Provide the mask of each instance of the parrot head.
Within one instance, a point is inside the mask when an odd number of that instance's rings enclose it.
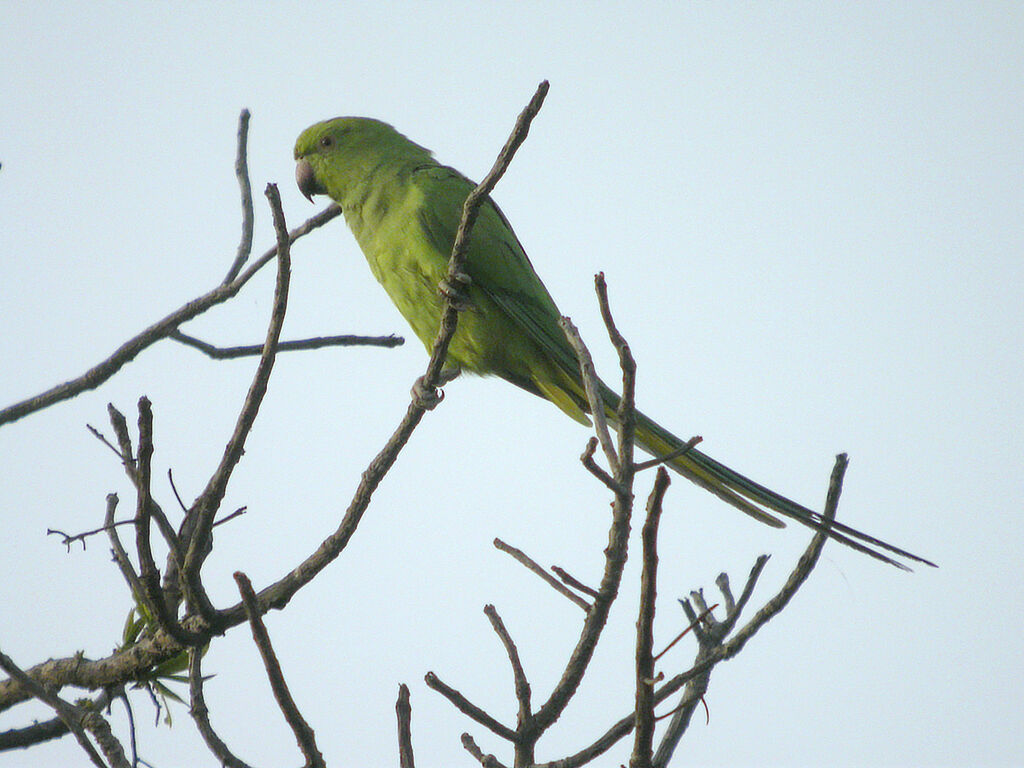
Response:
[[[327,194],[344,208],[346,196],[372,179],[374,174],[387,167],[430,159],[431,153],[408,139],[388,124],[375,119],[358,117],[339,117],[315,124],[303,131],[295,144],[296,179],[300,192],[311,201],[314,194]]]

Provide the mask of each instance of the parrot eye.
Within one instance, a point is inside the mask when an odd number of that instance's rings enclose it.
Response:
[[[326,148],[330,148],[333,144],[333,138],[330,136],[323,136],[320,140],[321,147]]]

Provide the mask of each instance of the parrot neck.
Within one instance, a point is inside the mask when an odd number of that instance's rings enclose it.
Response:
[[[349,168],[348,181],[340,195],[331,194],[341,205],[347,223],[361,245],[365,237],[371,237],[400,215],[400,211],[406,209],[407,196],[416,188],[410,181],[415,170],[424,165],[423,158],[410,159],[397,157],[380,158],[378,163],[371,167]],[[428,155],[427,163],[436,164]]]

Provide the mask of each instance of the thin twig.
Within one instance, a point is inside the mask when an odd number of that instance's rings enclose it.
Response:
[[[717,603],[708,608],[699,616],[692,621],[660,652],[654,656],[653,660],[657,662],[673,647],[696,626],[708,616],[714,609],[718,607]]]
[[[595,433],[612,473],[617,474],[620,460],[612,442],[605,413],[605,406],[600,393],[600,381],[597,375],[592,357],[578,330],[569,317],[563,315],[559,320],[559,325],[573,348],[579,361],[580,371],[593,421]]]
[[[132,757],[130,765],[134,768],[138,766],[139,762],[137,744],[137,732],[133,709],[123,686],[120,686],[116,698],[123,703],[128,723],[129,743]],[[149,693],[153,694],[151,688]]]
[[[385,336],[339,335],[278,342],[277,352],[311,350],[329,347],[371,346],[391,348],[404,344],[404,338],[393,334]],[[264,345],[248,345],[229,347],[218,347],[179,331],[168,334],[168,338],[199,350],[211,358],[221,360],[262,355]]]
[[[106,524],[98,528],[72,535],[58,529],[53,529],[47,528],[46,535],[59,535],[62,539],[61,543],[64,544],[69,552],[72,543],[79,541],[82,543],[84,552],[86,543],[85,539],[93,535],[107,531],[114,527],[126,525],[134,525],[135,519],[129,519]]]
[[[543,568],[522,551],[504,542],[500,538],[495,538],[493,543],[496,548],[508,554],[542,579],[554,589],[585,611],[590,610],[590,604],[553,577]]]
[[[724,634],[730,633],[741,615],[751,596],[762,571],[771,556],[762,553],[756,560],[750,572],[746,583],[739,599],[730,607],[727,603],[726,618],[722,624]],[[728,579],[723,572],[717,581],[724,596],[728,599],[729,595],[728,586]]]
[[[136,466],[136,460],[133,454],[133,449],[126,418],[112,403],[108,403],[107,408],[109,418],[120,448],[119,453],[126,472],[134,481],[134,473]]]
[[[189,649],[190,714],[196,724],[197,729],[210,750],[225,768],[251,768],[249,765],[233,754],[227,745],[214,730],[209,719],[209,711],[204,699],[203,688],[204,680],[201,669],[202,650],[194,647]]]
[[[273,650],[270,639],[260,613],[260,609],[250,582],[243,572],[234,572],[234,578],[238,586],[245,607],[255,643],[260,652],[274,696],[306,759],[306,765],[312,768],[323,768],[325,764],[323,757],[316,745],[314,732],[300,713],[289,691],[278,660]]]
[[[131,591],[134,600],[145,601],[144,589],[134,568],[118,536],[113,520],[117,505],[119,501],[117,494],[111,492],[106,498],[107,502],[104,527],[111,543],[114,560],[117,564]]]
[[[268,183],[265,193],[271,208],[278,240],[278,268],[273,307],[262,354],[244,403],[219,465],[190,511],[184,526],[195,525],[189,532],[182,576],[186,581],[197,588],[199,570],[211,547],[211,532],[214,519],[233,471],[241,458],[246,440],[253,425],[266,391],[275,360],[277,344],[286,313],[290,275],[290,245],[279,193],[275,185]]]
[[[564,569],[556,565],[551,565],[551,571],[557,575],[566,585],[593,597],[595,597],[599,594],[598,591],[582,583]]]
[[[168,481],[174,496],[178,503],[180,509],[187,514],[188,508],[184,503],[178,491],[173,478],[173,470],[169,466],[168,471]]]
[[[482,709],[471,702],[457,690],[449,686],[442,681],[432,672],[428,672],[424,678],[427,686],[438,692],[463,713],[500,737],[514,744],[517,740],[517,733],[501,723]]]
[[[461,739],[464,748],[480,763],[483,768],[507,768],[492,754],[484,754],[476,744],[472,737],[467,733],[463,733]]]
[[[513,673],[515,693],[518,704],[518,712],[517,721],[520,729],[529,722],[531,715],[531,689],[515,644],[507,630],[494,605],[488,603],[483,610],[491,623],[492,627],[500,639],[507,653]]]
[[[212,527],[217,527],[247,513],[248,509],[247,506],[242,506],[223,518],[215,520]]]
[[[845,452],[837,455],[830,479],[827,498],[821,527],[815,535],[782,588],[754,616],[722,649],[723,658],[730,658],[740,651],[745,644],[763,625],[780,612],[796,593],[813,569],[828,538],[828,532],[835,517],[842,488],[843,479],[848,463],[848,458]]]
[[[690,451],[704,439],[700,435],[692,437],[682,446],[664,455],[638,463],[634,465],[634,471],[639,472],[663,464],[676,458]]]
[[[254,208],[247,162],[247,143],[250,114],[249,109],[243,109],[240,114],[237,136],[237,149],[235,165],[235,173],[239,184],[242,207],[242,233],[236,256],[222,283],[226,284],[231,282],[237,275],[251,254],[254,226]]]
[[[594,458],[599,442],[597,437],[591,436],[588,441],[583,453],[580,457],[580,461],[587,470],[598,479],[610,490],[615,494],[619,494],[624,491],[623,487],[606,471],[597,464]]]
[[[95,427],[87,423],[86,427],[91,433],[95,437],[105,445],[118,456],[118,458],[124,461],[124,457],[119,449],[109,442],[105,436]]]
[[[620,459],[629,469],[630,475],[635,472],[633,459],[636,423],[635,392],[636,364],[626,340],[618,330],[611,312],[606,282],[603,271],[595,274],[595,290],[597,294],[600,311],[611,342],[618,354],[622,378],[622,393],[616,413],[616,420],[618,424],[619,446]]]

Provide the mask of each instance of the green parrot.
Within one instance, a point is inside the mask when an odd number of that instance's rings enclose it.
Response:
[[[326,194],[339,205],[377,280],[429,351],[437,334],[446,298],[440,293],[465,199],[476,185],[460,173],[436,161],[430,151],[405,137],[388,124],[370,118],[340,117],[315,124],[300,134],[294,150],[298,188],[311,202],[313,194]],[[505,216],[489,198],[482,206],[470,236],[464,270],[468,280],[457,289],[463,305],[444,367],[449,380],[464,371],[480,375],[495,375],[549,401],[578,422],[589,424],[587,403],[576,354],[559,326],[560,312],[535,270]],[[743,476],[694,448],[666,463],[693,482],[763,523],[784,527],[774,512],[817,530],[822,528],[822,515],[796,503]],[[890,554],[934,566],[926,559],[835,521],[828,535],[833,539],[890,564],[907,569]],[[643,414],[637,413],[637,444],[655,456],[666,456],[682,447],[684,442]],[[614,416],[619,397],[602,383],[599,390],[608,416]]]

